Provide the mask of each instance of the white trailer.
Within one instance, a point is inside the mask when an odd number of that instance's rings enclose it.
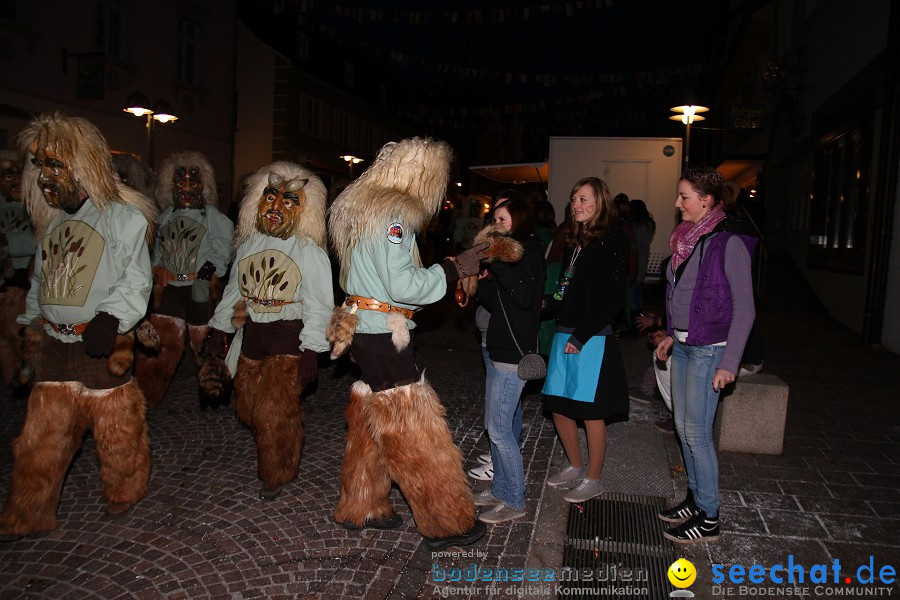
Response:
[[[623,192],[631,199],[643,199],[656,222],[657,230],[651,246],[648,276],[656,275],[659,260],[670,254],[668,240],[676,224],[677,211],[674,207],[676,188],[682,165],[682,140],[678,138],[571,137],[551,137],[549,152],[549,198],[557,211],[558,221],[562,218],[573,184],[581,178],[595,176],[605,181],[613,196]]]

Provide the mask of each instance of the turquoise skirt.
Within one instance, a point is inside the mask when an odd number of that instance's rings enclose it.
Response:
[[[629,409],[627,379],[623,358],[614,337],[600,335],[590,338],[579,354],[565,354],[564,350],[571,333],[557,332],[553,338],[543,393],[544,409],[575,419],[603,419],[615,415],[627,414]]]

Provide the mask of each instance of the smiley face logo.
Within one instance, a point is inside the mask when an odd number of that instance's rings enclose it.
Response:
[[[684,558],[681,558],[672,563],[667,572],[668,578],[672,585],[678,588],[685,588],[693,584],[696,578],[697,572],[693,564]]]

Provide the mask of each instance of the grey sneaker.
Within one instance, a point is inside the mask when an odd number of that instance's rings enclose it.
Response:
[[[493,524],[499,523],[514,519],[520,518],[526,514],[526,510],[511,507],[503,502],[501,502],[490,510],[479,515],[478,519],[483,522]]]
[[[490,452],[482,454],[480,454],[477,458],[478,462],[481,464],[491,464],[492,462],[492,456]]]
[[[581,503],[598,496],[603,493],[599,480],[595,480],[584,478],[578,486],[566,493],[562,498],[571,503]]]
[[[503,502],[492,495],[490,487],[473,496],[475,506],[489,506],[493,507]]]
[[[566,484],[573,483],[583,478],[585,474],[585,467],[575,468],[570,465],[562,471],[548,478],[546,484],[552,487],[558,487]]]

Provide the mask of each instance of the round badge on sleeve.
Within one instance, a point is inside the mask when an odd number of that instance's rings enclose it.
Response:
[[[387,230],[387,237],[388,241],[394,244],[400,244],[403,239],[403,230],[402,226],[399,222],[395,222],[390,224]]]

